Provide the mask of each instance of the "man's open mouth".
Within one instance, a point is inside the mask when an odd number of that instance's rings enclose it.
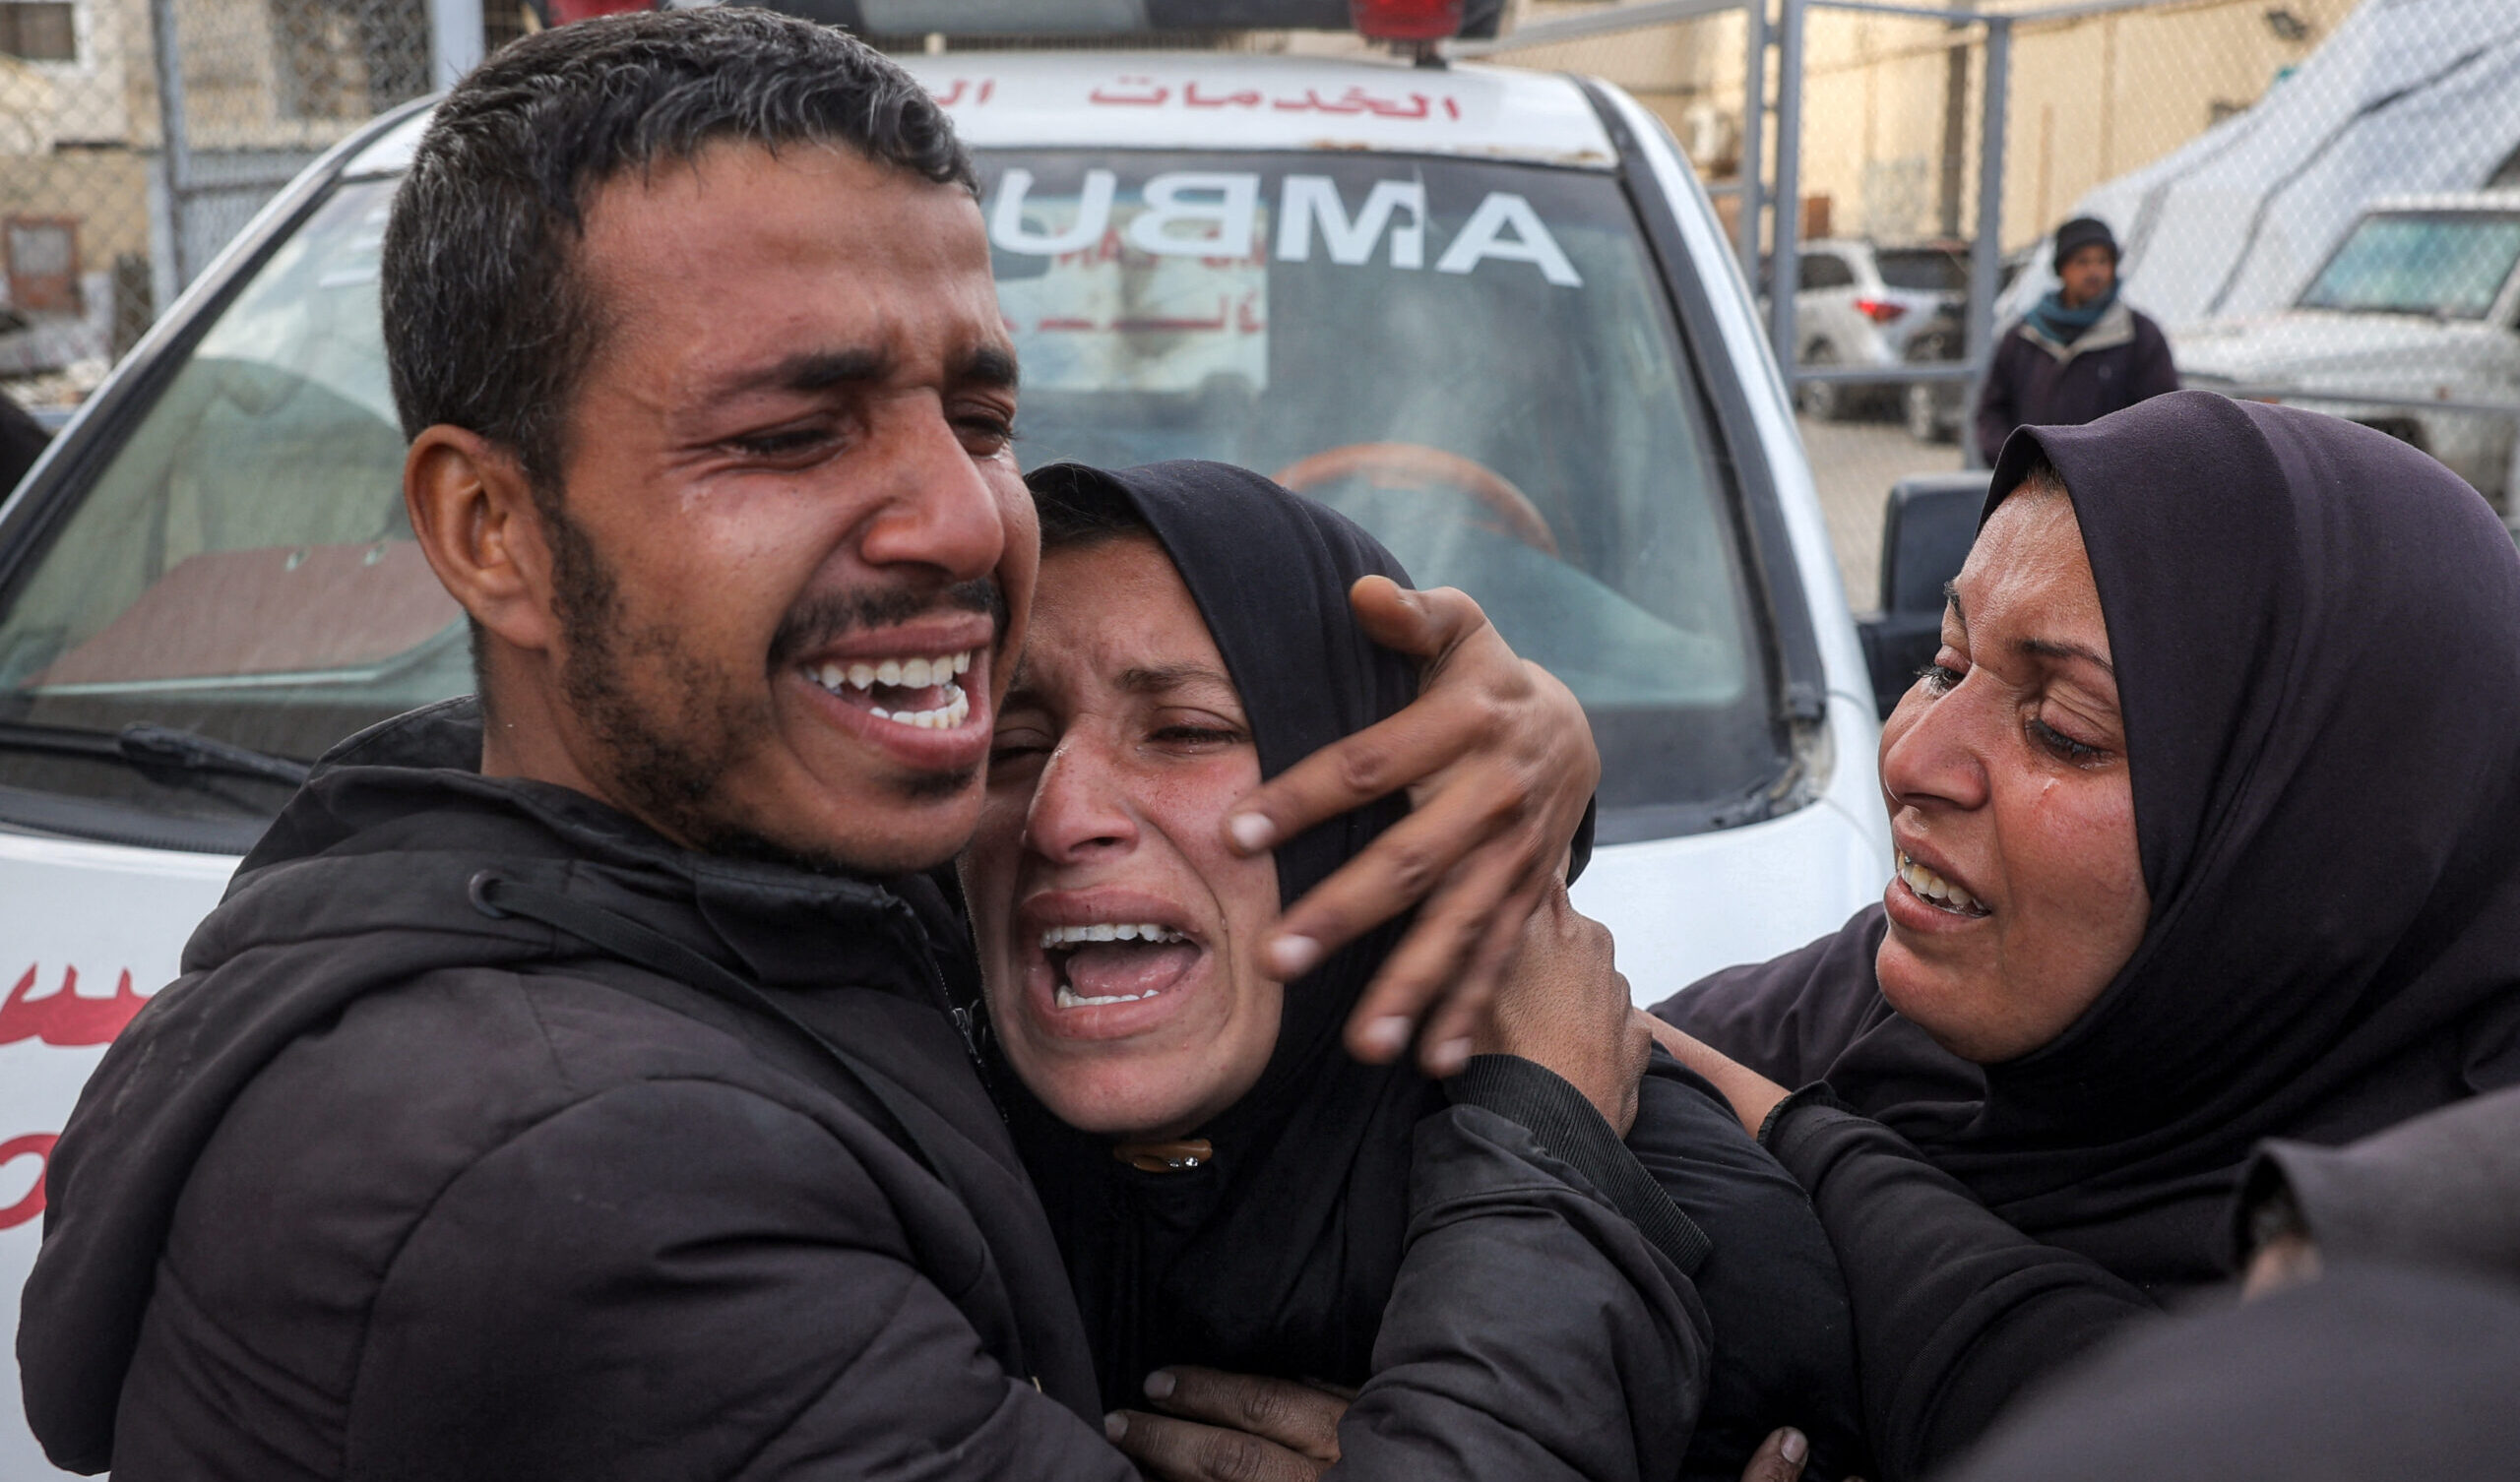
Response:
[[[1182,932],[1152,922],[1109,922],[1053,926],[1043,929],[1039,943],[1053,976],[1052,1003],[1061,1010],[1102,1007],[1154,998],[1178,985],[1196,964],[1203,950]]]
[[[802,667],[806,678],[847,702],[868,710],[874,716],[906,726],[924,729],[952,729],[961,725],[971,714],[971,700],[956,679],[969,671],[980,649],[970,649],[955,653],[823,662]]]

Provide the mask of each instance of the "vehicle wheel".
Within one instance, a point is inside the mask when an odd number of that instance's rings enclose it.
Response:
[[[1954,441],[1957,428],[1944,420],[1938,404],[1938,387],[1930,383],[1910,383],[1904,391],[1904,421],[1909,434],[1920,443],[1936,444]]]
[[[1841,421],[1851,414],[1854,388],[1842,383],[1828,382],[1803,382],[1796,386],[1796,406],[1805,415],[1824,421]],[[1801,363],[1812,368],[1835,367],[1840,363],[1835,347],[1824,341],[1809,347]]]

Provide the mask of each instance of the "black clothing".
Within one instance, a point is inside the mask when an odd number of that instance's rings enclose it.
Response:
[[[1872,1438],[1892,1475],[1915,1475],[1966,1435],[1970,1416],[1930,1412],[2031,1378],[1993,1355],[2064,1357],[2089,1338],[2093,1306],[2077,1296],[2046,1339],[2032,1330],[2055,1308],[1947,1275],[1966,1255],[2063,1279],[2032,1241],[2072,1253],[2156,1299],[2218,1277],[2228,1252],[2227,1205],[2251,1147],[2267,1136],[2334,1144],[2520,1079],[2520,554],[2487,503],[2439,464],[2384,435],[2312,413],[2182,392],[2083,428],[2035,429],[2016,438],[1997,466],[1989,509],[2045,455],[2071,491],[2110,635],[2124,719],[2137,835],[2153,914],[2135,954],[2091,1008],[2050,1044],[2009,1063],[1980,1068],[1954,1058],[1883,1002],[1871,968],[1884,924],[1873,906],[1833,936],[1768,963],[1717,973],[1655,1011],[1732,1056],[1790,1085],[1817,1081],[1896,1138],[1803,1100],[1771,1121],[1767,1143],[1811,1192],[1847,1271],[1871,1412],[1899,1386],[1920,1396],[1898,1421],[1914,1446]],[[2127,1288],[2098,1280],[2100,1306],[2134,1311]],[[1980,1290],[1970,1312],[1926,1295]]]
[[[1214,1159],[1198,1169],[1145,1173],[1113,1158],[1108,1141],[1073,1132],[1025,1096],[1013,1122],[1084,1305],[1107,1402],[1132,1402],[1147,1371],[1172,1361],[1355,1385],[1374,1370],[1410,1217],[1399,1196],[1412,1155],[1408,1129],[1446,1099],[1412,1064],[1361,1066],[1343,1051],[1340,1028],[1394,939],[1389,929],[1339,954],[1287,989],[1279,1043],[1259,1083],[1199,1135],[1213,1143]],[[1630,1157],[1606,1123],[1569,1090],[1562,1118],[1519,1117],[1633,1218],[1682,1272],[1694,1272],[1718,1337],[1707,1414],[1689,1453],[1689,1472],[1732,1479],[1770,1429],[1791,1422],[1814,1437],[1822,1476],[1860,1461],[1849,1318],[1827,1243],[1797,1187],[1748,1141],[1711,1088],[1663,1057],[1644,1091]],[[1245,706],[1264,777],[1398,710],[1416,693],[1415,671],[1356,628],[1348,590],[1363,575],[1408,576],[1359,526],[1252,473],[1221,464],[1174,462],[1110,474],[1066,464],[1035,473],[1034,486],[1072,504],[1123,501],[1154,529],[1199,608]],[[1398,799],[1313,831],[1276,851],[1281,897],[1292,900],[1356,854],[1404,811]],[[1640,1398],[1667,1421],[1694,1419],[1702,1369],[1685,1389]],[[1479,1082],[1477,1066],[1450,1089]]]
[[[18,1342],[31,1423],[56,1461],[124,1478],[487,1478],[1133,1477],[1102,1436],[1091,1362],[1048,1227],[945,1004],[976,991],[959,922],[927,878],[855,879],[690,854],[591,799],[547,784],[480,776],[478,713],[460,701],[393,720],[338,747],[277,822],[187,948],[184,976],[153,1000],[104,1057],[56,1148],[43,1249],[26,1292]],[[1418,1222],[1399,1281],[1417,1296],[1382,1335],[1399,1377],[1367,1387],[1345,1468],[1357,1476],[1424,1476],[1434,1459],[1554,1444],[1562,1474],[1627,1477],[1627,1436],[1587,1436],[1592,1414],[1538,1413],[1531,1436],[1497,1434],[1503,1351],[1527,1342],[1599,1384],[1676,1384],[1695,1348],[1649,1252],[1502,1116],[1467,1105],[1421,1123],[1410,1198]],[[794,1033],[533,918],[531,892],[631,922],[753,984],[786,1014],[881,1070],[853,1080]],[[1513,1284],[1538,1260],[1569,1273],[1593,1308],[1524,1312],[1509,1329],[1458,1295]]]
[[[2157,322],[2117,301],[2092,327],[2065,342],[2042,331],[2033,319],[2018,321],[1999,337],[1975,411],[1974,430],[1982,457],[1991,465],[2016,428],[2080,425],[2180,388],[2170,345]]]
[[[1790,1424],[1811,1441],[1807,1477],[1879,1476],[1868,1446],[1847,1285],[1820,1220],[1796,1178],[1747,1137],[1721,1092],[1657,1048],[1640,1088],[1638,1112],[1626,1143],[1653,1178],[1706,1234],[1713,1249],[1693,1277],[1714,1329],[1715,1348],[1706,1396],[1684,1475],[1713,1482],[1733,1482],[1768,1433]]]
[[[20,482],[49,445],[51,434],[12,398],[0,392],[0,498],[4,498]]]
[[[2261,1146],[2243,1175],[2234,1231],[2241,1265],[2253,1251],[2252,1227],[2280,1200],[2279,1220],[2316,1243],[2322,1261],[2372,1261],[2453,1266],[2520,1282],[2520,1086],[2445,1107],[2340,1148],[2277,1140]]]
[[[1760,1141],[1808,1191],[1839,1259],[1854,1307],[1866,1432],[1884,1477],[1897,1482],[1923,1476],[1983,1434],[2027,1385],[2158,1310],[2153,1300],[2086,1256],[2025,1235],[1982,1204],[1968,1188],[1880,1123],[1853,1114],[1813,1092],[1779,1107]]]
[[[1950,1478],[1954,1482],[2391,1482],[2404,1478],[2511,1476],[2520,1444],[2520,1286],[2446,1271],[2351,1266],[2238,1308],[2188,1321],[2161,1323],[2123,1340],[2011,1417]]]

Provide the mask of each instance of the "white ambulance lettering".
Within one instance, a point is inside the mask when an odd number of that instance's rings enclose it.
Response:
[[[1532,263],[1539,267],[1545,280],[1557,286],[1581,287],[1581,278],[1528,201],[1519,194],[1492,191],[1481,203],[1434,266],[1437,273],[1468,275],[1484,260]],[[1501,235],[1510,225],[1514,237]]]
[[[1235,259],[1250,255],[1257,213],[1259,177],[1256,173],[1172,172],[1149,177],[1141,191],[1145,209],[1128,223],[1125,235],[1129,244],[1153,255]],[[1211,225],[1213,230],[1195,235],[1175,235],[1174,225]]]
[[[1106,231],[1116,188],[1115,173],[1106,169],[1088,170],[1084,178],[1075,220],[1064,232],[1030,231],[1024,216],[1024,206],[1036,179],[1030,171],[1013,167],[1004,174],[990,218],[990,238],[996,246],[1010,253],[1037,256],[1057,256],[1095,246]]]
[[[1390,264],[1395,269],[1418,270],[1423,266],[1425,198],[1422,182],[1386,180],[1374,183],[1355,218],[1349,217],[1335,181],[1328,176],[1289,174],[1283,183],[1275,256],[1284,261],[1308,262],[1316,223],[1333,262],[1347,267],[1369,263],[1376,240],[1390,227]],[[1406,210],[1407,221],[1393,224],[1395,214]]]

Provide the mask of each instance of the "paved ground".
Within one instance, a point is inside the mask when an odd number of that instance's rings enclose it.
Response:
[[[1926,445],[1914,441],[1899,423],[1887,421],[1829,422],[1797,417],[1852,607],[1859,611],[1874,607],[1878,599],[1878,564],[1883,503],[1891,484],[1908,473],[1957,470],[1962,461],[1957,444]]]

